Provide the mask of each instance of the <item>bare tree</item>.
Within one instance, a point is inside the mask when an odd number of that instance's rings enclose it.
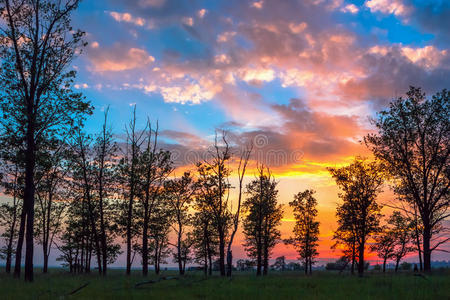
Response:
[[[237,172],[239,182],[238,195],[238,202],[236,210],[232,218],[233,220],[232,229],[230,237],[228,241],[227,252],[227,276],[230,277],[232,272],[232,253],[231,249],[234,239],[234,238],[239,226],[240,215],[242,199],[243,189],[243,181],[248,163],[253,147],[252,143],[251,145],[247,146],[245,150],[241,154],[239,161]]]

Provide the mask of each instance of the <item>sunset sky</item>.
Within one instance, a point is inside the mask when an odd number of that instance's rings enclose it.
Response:
[[[248,1],[242,0],[206,1],[154,0],[84,0],[74,16],[74,26],[86,31],[89,44],[72,66],[78,71],[76,88],[83,92],[96,108],[94,115],[87,121],[87,130],[93,134],[98,130],[106,107],[110,105],[110,118],[113,130],[120,137],[131,115],[133,104],[137,105],[138,123],[143,127],[147,116],[159,123],[162,146],[175,151],[179,165],[185,167],[193,158],[184,155],[189,151],[197,155],[211,145],[216,128],[226,128],[234,141],[252,140],[256,143],[255,154],[271,166],[279,185],[281,203],[286,204],[292,200],[294,194],[307,188],[316,189],[319,203],[321,239],[319,252],[322,259],[336,257],[340,254],[330,250],[332,232],[335,228],[335,212],[338,191],[326,169],[327,166],[340,166],[349,163],[355,155],[371,155],[359,141],[371,130],[369,119],[392,99],[405,93],[410,85],[421,86],[430,94],[444,88],[450,88],[450,1],[390,0],[350,1],[338,0],[305,0],[301,1],[273,0]],[[292,215],[287,206],[282,225],[283,237],[288,237],[293,226]],[[278,245],[273,256],[286,255],[290,260],[298,257],[292,248]],[[234,257],[244,257],[241,242],[242,236],[237,238]],[[387,188],[380,201],[392,199],[392,195]],[[448,259],[449,255],[437,254],[432,259]],[[247,180],[254,178],[252,168]]]

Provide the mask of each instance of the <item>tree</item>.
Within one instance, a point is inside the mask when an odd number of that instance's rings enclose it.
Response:
[[[149,251],[154,254],[149,256],[149,262],[154,265],[155,273],[159,275],[160,269],[160,265],[163,263],[167,263],[166,258],[170,257],[171,251],[169,248],[169,236],[171,225],[173,221],[173,216],[164,195],[158,195],[156,202],[149,220]]]
[[[256,259],[257,275],[261,275],[261,269],[263,269],[263,274],[266,275],[268,270],[268,262],[270,257],[271,251],[278,241],[280,237],[280,232],[277,228],[281,221],[283,211],[281,205],[277,205],[277,197],[278,191],[276,188],[277,183],[273,178],[269,170],[263,166],[258,167],[258,177],[247,185],[247,192],[250,196],[243,202],[243,209],[246,214],[243,224],[243,230],[245,237],[245,250],[250,258]]]
[[[115,162],[114,157],[117,153],[118,148],[114,141],[111,128],[108,125],[108,116],[109,106],[104,113],[104,120],[101,131],[96,137],[93,147],[94,148],[93,169],[95,182],[96,198],[98,201],[99,224],[100,246],[102,261],[102,274],[105,276],[107,272],[108,258],[109,257],[108,250],[110,248],[117,248],[118,244],[112,244],[112,237],[108,235],[115,236],[114,230],[107,230],[110,229],[115,229],[116,225],[112,222],[113,216],[112,214],[108,214],[108,212],[114,212],[114,209],[108,201],[108,196],[116,190],[114,186],[116,182],[115,173]]]
[[[244,259],[240,259],[236,261],[236,266],[239,271],[247,271],[252,270],[255,265],[255,262],[252,260]]]
[[[201,193],[197,193],[196,197],[195,206],[194,206],[197,211],[194,215],[192,221],[192,245],[194,249],[194,261],[203,265],[204,275],[212,275],[212,270],[213,258],[218,254],[218,245],[219,245],[217,232],[215,231],[214,218],[208,210],[210,208],[204,204],[208,202],[203,199],[204,195]]]
[[[10,147],[6,147],[1,150],[2,166],[0,177],[0,183],[3,193],[11,197],[10,200],[0,205],[0,227],[4,230],[1,236],[4,240],[4,245],[0,250],[0,257],[5,260],[5,272],[10,274],[13,255],[15,254],[15,246],[18,236],[18,223],[22,206],[23,195],[21,194],[23,190],[23,171],[20,166],[21,160],[18,156],[19,155],[18,151],[13,149]]]
[[[186,235],[186,228],[191,224],[191,217],[189,213],[190,205],[194,199],[196,191],[195,183],[192,176],[189,172],[185,172],[181,178],[170,180],[165,183],[164,189],[166,192],[169,208],[172,212],[174,223],[172,226],[176,234],[176,244],[174,245],[176,249],[176,255],[175,260],[178,264],[180,275],[184,275],[186,261],[188,257],[186,253],[191,244],[191,239],[188,239]]]
[[[219,144],[217,133],[213,149],[210,153],[211,159],[197,164],[198,181],[199,191],[202,196],[197,198],[197,201],[204,201],[200,205],[203,211],[208,211],[214,218],[213,223],[216,227],[219,243],[218,249],[219,255],[219,267],[221,276],[225,276],[225,245],[230,226],[231,218],[231,214],[229,210],[229,191],[231,187],[228,180],[230,173],[227,163],[231,157],[231,149],[224,132],[222,135],[222,144]]]
[[[376,252],[379,258],[383,259],[383,274],[386,269],[386,264],[387,260],[392,258],[394,254],[395,242],[396,244],[395,238],[392,233],[389,227],[383,226],[378,234],[374,238],[374,243],[371,247],[371,251]]]
[[[412,235],[413,225],[408,218],[404,217],[399,211],[394,211],[388,220],[388,224],[392,226],[390,230],[394,241],[394,247],[392,255],[392,258],[394,258],[396,264],[395,268],[395,272],[397,272],[401,259],[409,252],[413,251],[413,248],[409,245],[412,239]]]
[[[358,263],[358,274],[362,277],[364,270],[364,254],[366,242],[368,238],[379,230],[379,221],[381,216],[380,212],[381,208],[376,201],[376,197],[381,191],[381,186],[384,182],[383,171],[383,167],[375,162],[370,162],[361,158],[355,158],[354,162],[348,166],[340,168],[330,168],[328,169],[341,191],[338,196],[343,200],[342,204],[338,205],[336,215],[338,219],[337,237],[342,238],[343,243],[348,243],[348,236],[353,237],[357,247]]]
[[[164,184],[166,179],[173,170],[171,157],[171,153],[161,149],[157,151],[158,135],[158,122],[154,132],[148,119],[146,131],[146,136],[144,140],[146,144],[145,148],[142,153],[138,151],[139,168],[137,168],[138,188],[141,191],[138,196],[142,203],[141,208],[143,211],[142,234],[142,251],[143,273],[145,277],[148,273],[148,262],[149,258],[148,235],[150,220],[155,209],[160,204],[156,201],[168,201],[164,196],[169,194],[163,192]],[[160,197],[163,193],[164,197]]]
[[[316,219],[318,213],[317,208],[317,201],[313,196],[315,192],[314,190],[305,190],[304,192],[300,192],[294,196],[294,200],[289,203],[290,206],[293,210],[296,223],[293,229],[294,237],[289,239],[288,243],[293,244],[299,254],[305,268],[305,274],[307,274],[309,268],[309,273],[312,274],[312,264],[314,264],[314,258],[318,255],[317,246],[318,248],[319,223]]]
[[[66,183],[66,176],[68,172],[68,152],[67,145],[65,140],[56,140],[51,142],[52,146],[48,146],[45,153],[40,153],[37,162],[37,175],[38,179],[36,185],[36,189],[37,203],[36,212],[35,233],[38,238],[38,242],[42,245],[43,257],[43,273],[47,273],[48,269],[48,261],[55,238],[62,228],[63,219],[66,208],[66,199],[68,187]]]
[[[444,243],[450,240],[449,236],[433,241],[434,237],[439,238],[436,230],[449,215],[448,211],[450,204],[449,190],[450,180],[450,146],[450,91],[444,90],[436,94],[429,100],[420,88],[411,87],[405,98],[401,97],[391,102],[389,108],[378,113],[374,124],[379,132],[365,136],[365,144],[371,149],[375,156],[383,162],[395,181],[394,191],[412,206],[417,207],[423,228],[423,259],[425,271],[431,271],[431,253]]]
[[[286,268],[285,256],[281,256],[276,258],[274,264],[270,267],[273,268],[275,270],[284,271]]]
[[[227,252],[227,276],[230,277],[232,272],[232,253],[231,249],[234,237],[238,229],[239,224],[241,207],[243,190],[244,185],[243,184],[243,180],[246,172],[246,168],[252,151],[252,144],[251,146],[247,146],[245,150],[241,154],[238,166],[237,173],[239,182],[238,195],[238,203],[236,211],[232,217],[233,224],[232,225],[232,230],[228,241]]]
[[[75,189],[75,194],[78,193],[78,200],[81,199],[81,209],[72,213],[81,213],[81,223],[83,227],[82,232],[87,236],[81,242],[87,242],[88,248],[86,249],[90,256],[92,252],[92,242],[95,247],[95,253],[97,261],[97,266],[99,274],[102,274],[102,264],[100,242],[97,225],[98,215],[98,208],[95,202],[94,204],[95,190],[95,185],[96,179],[95,166],[93,156],[92,137],[81,131],[79,126],[72,140],[72,171],[71,178]],[[89,272],[90,266],[90,260],[87,260],[86,271]]]
[[[126,143],[125,150],[119,164],[119,175],[122,179],[122,182],[124,199],[127,199],[123,208],[123,218],[119,222],[125,227],[126,249],[126,274],[131,275],[132,255],[132,249],[136,248],[136,244],[132,242],[138,234],[138,230],[133,226],[134,212],[134,203],[140,191],[139,188],[139,183],[140,177],[138,167],[140,155],[141,147],[145,140],[143,131],[139,133],[136,127],[136,107],[133,108],[133,116],[126,128]]]
[[[20,277],[21,257],[24,235],[26,240],[25,263],[25,281],[33,281],[34,226],[35,172],[37,154],[41,147],[41,142],[50,136],[63,135],[73,124],[74,119],[92,111],[89,103],[85,101],[81,94],[72,92],[74,71],[65,72],[72,60],[84,44],[82,40],[84,32],[72,29],[70,15],[77,8],[79,0],[58,1],[2,0],[0,4],[0,54],[2,58],[2,66],[0,70],[0,105],[2,114],[1,123],[7,135],[16,134],[21,141],[18,145],[24,153],[24,169],[25,174],[23,198],[23,217],[27,221],[20,224],[24,226],[19,232],[16,253],[15,276]]]

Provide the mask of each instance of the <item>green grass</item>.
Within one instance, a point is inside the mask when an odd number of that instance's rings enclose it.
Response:
[[[157,278],[153,274],[146,280],[137,272],[128,277],[124,275],[122,270],[111,270],[107,278],[101,278],[97,274],[85,275],[72,275],[60,269],[51,269],[49,274],[44,275],[37,272],[34,283],[25,283],[21,280],[16,280],[2,273],[0,277],[0,299],[162,299],[309,299],[450,299],[450,270],[436,271],[425,279],[409,273],[395,274],[388,274],[370,273],[364,278],[330,272],[316,272],[312,277],[307,277],[300,273],[288,272],[273,272],[269,276],[257,278],[254,274],[246,273],[238,273],[231,279],[214,276],[205,280],[201,273],[189,273],[185,276],[177,280],[164,280],[156,283],[135,287],[136,283]],[[86,283],[90,283],[84,288],[71,296],[67,294]],[[177,276],[175,271],[166,271],[164,276]]]

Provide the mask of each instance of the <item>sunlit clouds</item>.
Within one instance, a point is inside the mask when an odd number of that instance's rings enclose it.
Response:
[[[280,193],[284,204],[301,188],[317,188],[322,235],[320,257],[334,256],[329,249],[337,191],[326,168],[346,164],[356,155],[370,156],[361,139],[373,129],[369,119],[393,98],[403,95],[410,85],[420,86],[430,94],[449,85],[450,72],[449,33],[434,22],[436,18],[444,19],[450,8],[442,2],[433,9],[426,3],[410,0],[327,1],[323,0],[292,1],[264,0],[199,1],[189,2],[170,0],[134,0],[128,1],[105,1],[102,10],[92,9],[91,4],[82,3],[78,18],[81,27],[88,32],[88,46],[83,57],[78,61],[79,81],[75,87],[89,91],[88,96],[101,105],[112,102],[111,112],[125,124],[130,110],[128,103],[134,103],[143,110],[142,120],[146,113],[162,123],[161,144],[177,151],[181,158],[188,151],[201,151],[213,141],[215,130],[228,129],[231,139],[250,141],[263,135],[268,146],[259,149],[264,157],[273,156],[272,167],[284,190]],[[282,222],[283,232],[290,231],[289,215]],[[103,95],[100,87],[106,86],[115,92]],[[284,251],[277,245],[276,252]],[[187,163],[179,166],[187,169]],[[88,19],[95,14],[96,20]]]

